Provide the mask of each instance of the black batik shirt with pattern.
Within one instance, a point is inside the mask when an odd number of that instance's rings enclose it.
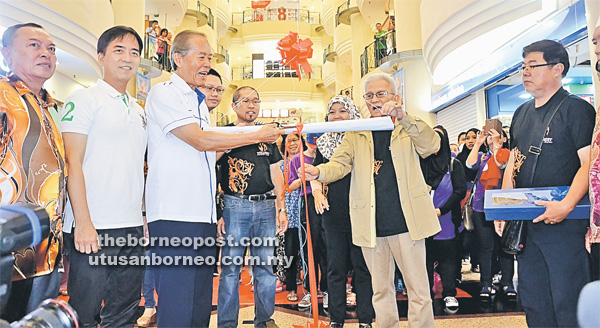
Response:
[[[259,143],[232,149],[229,153],[225,153],[217,163],[220,167],[220,179],[221,187],[225,194],[242,194],[246,195],[259,194],[263,194],[273,190],[274,186],[271,178],[270,165],[279,162],[282,158],[276,144]]]
[[[514,188],[561,186],[570,186],[581,165],[577,152],[582,148],[590,145],[595,121],[595,112],[593,106],[584,100],[576,96],[571,96],[565,100],[552,120],[548,128],[544,123],[546,116],[551,115],[563,98],[569,95],[567,91],[561,88],[550,98],[546,104],[536,108],[528,102],[520,106],[515,113],[510,130],[510,146],[514,153],[515,160],[513,176]],[[538,160],[532,185],[527,185],[530,178],[533,156],[528,152],[531,145],[539,146],[539,140],[532,140],[539,137],[539,133],[531,133],[540,130],[546,130],[542,146],[542,150]]]
[[[373,170],[375,187],[376,209],[376,233],[377,237],[384,237],[398,234],[408,232],[404,215],[401,207],[396,174],[394,168],[390,149],[391,131],[372,131],[374,150],[374,166]]]

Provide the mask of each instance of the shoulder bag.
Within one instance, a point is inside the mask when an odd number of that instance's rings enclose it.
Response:
[[[526,239],[527,230],[526,229],[525,221],[521,220],[508,220],[505,225],[502,233],[501,242],[501,246],[504,252],[508,254],[515,255],[520,253],[524,250]],[[534,140],[538,140],[539,141],[537,146],[531,145],[529,148],[529,154],[533,156],[534,160],[531,174],[527,185],[532,186],[539,155],[541,154],[544,136],[553,118],[556,114],[563,103],[571,95],[568,95],[562,99],[560,103],[555,108],[546,125],[546,129],[533,132],[538,134]],[[534,106],[533,99],[530,108]]]

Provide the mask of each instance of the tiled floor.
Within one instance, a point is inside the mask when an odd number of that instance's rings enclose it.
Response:
[[[467,327],[472,328],[480,327],[484,328],[514,328],[527,327],[524,315],[518,314],[511,315],[503,314],[492,315],[481,314],[483,315],[469,316],[436,317],[435,324],[436,328],[463,328]],[[295,326],[299,326],[306,327],[307,323],[312,323],[312,318],[291,313],[277,308],[273,317],[279,327],[286,328],[291,328]],[[254,307],[251,306],[240,309],[240,315],[239,328],[246,328],[253,327],[252,319],[240,319],[243,318],[253,318]],[[210,328],[217,327],[216,313],[212,315]],[[349,328],[358,328],[358,323],[354,322],[347,322],[344,327]],[[408,322],[403,318],[398,327],[403,328],[408,327]],[[328,323],[327,318],[321,317],[322,322]],[[375,323],[374,328],[378,327]]]
[[[492,303],[483,303],[479,301],[479,274],[470,271],[470,266],[467,262],[463,263],[462,274],[463,281],[458,287],[457,295],[460,305],[458,313],[451,315],[444,313],[444,307],[441,295],[437,294],[433,304],[436,327],[496,327],[501,328],[526,327],[525,317],[519,305],[514,302],[509,302],[500,296],[494,297]],[[291,328],[295,325],[304,326],[313,321],[311,312],[298,310],[297,302],[290,302],[286,299],[287,291],[276,294],[276,310],[273,318],[280,327]],[[253,292],[251,291],[250,278],[247,271],[243,271],[240,287],[240,302],[239,327],[253,327],[252,320],[254,316],[254,307]],[[398,293],[397,301],[401,323],[400,327],[408,327],[407,318],[408,301],[406,297]],[[215,277],[213,295],[213,313],[210,327],[217,327],[217,320],[216,308],[218,289],[218,277]],[[345,327],[358,328],[355,311],[347,311]],[[321,299],[319,299],[319,315],[321,322],[329,323],[328,313],[322,308]],[[299,300],[303,295],[303,288],[299,285],[298,292]]]

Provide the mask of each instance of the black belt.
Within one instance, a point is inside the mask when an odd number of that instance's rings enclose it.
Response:
[[[246,195],[242,194],[226,194],[237,198],[246,199],[250,201],[261,201],[271,199],[276,199],[277,196],[273,193],[271,192],[267,192],[269,193],[259,194]]]

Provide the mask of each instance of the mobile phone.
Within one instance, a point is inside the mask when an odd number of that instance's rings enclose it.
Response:
[[[493,129],[497,131],[498,133],[502,133],[502,123],[500,120],[496,119],[487,119],[484,126],[484,134],[489,134],[490,130]]]

